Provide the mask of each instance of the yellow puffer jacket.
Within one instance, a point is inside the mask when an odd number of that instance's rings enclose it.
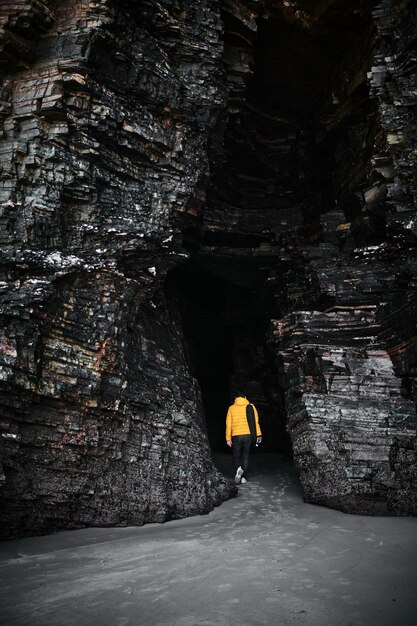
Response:
[[[231,440],[232,436],[250,434],[249,428],[246,415],[246,407],[249,403],[248,399],[241,397],[237,397],[234,402],[234,404],[229,407],[226,419],[226,441]],[[257,436],[261,436],[262,435],[259,424],[259,420],[257,411],[254,405],[252,405],[254,410]]]

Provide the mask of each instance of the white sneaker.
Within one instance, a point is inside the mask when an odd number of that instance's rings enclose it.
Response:
[[[247,479],[242,476],[241,480],[241,484],[246,484],[248,482]]]
[[[241,466],[237,470],[234,480],[236,484],[237,484],[241,483],[241,479],[244,472],[244,471]]]

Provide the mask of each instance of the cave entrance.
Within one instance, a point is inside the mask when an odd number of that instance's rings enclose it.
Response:
[[[179,300],[191,371],[200,383],[212,450],[224,449],[224,417],[234,389],[243,388],[259,410],[265,439],[264,449],[287,452],[291,449],[285,426],[284,394],[279,385],[280,365],[268,349],[267,338],[270,322],[298,310],[327,309],[335,303],[335,292],[322,275],[342,251],[348,254],[366,233],[370,241],[379,241],[381,234],[378,210],[359,220],[364,195],[357,190],[368,186],[367,176],[378,125],[375,102],[369,96],[367,69],[371,68],[375,35],[369,0],[361,1],[354,12],[341,0],[332,2],[266,3],[254,29],[249,29],[224,8],[226,78],[229,90],[228,113],[219,119],[209,146],[210,169],[207,183],[193,195],[179,220],[183,248],[192,255],[187,263],[171,272],[168,282]]]
[[[357,223],[362,208],[358,185],[365,180],[378,127],[375,104],[369,96],[366,72],[373,62],[374,27],[371,15],[372,3],[365,0],[352,12],[342,0],[332,2],[266,3],[254,29],[235,17],[232,10],[224,7],[225,76],[229,92],[227,113],[219,117],[208,147],[209,174],[178,218],[184,247],[191,259],[169,273],[166,287],[177,301],[181,314],[190,370],[200,384],[212,451],[224,450],[224,424],[226,411],[235,390],[242,388],[258,408],[265,437],[263,448],[288,453],[291,448],[285,425],[284,393],[279,385],[280,365],[267,343],[270,322],[293,311],[329,308],[333,303],[333,291],[320,286],[320,264],[344,250],[349,251],[364,231],[380,237],[378,215]]]
[[[223,276],[194,261],[169,271],[166,282],[166,291],[169,301],[175,303],[181,314],[187,359],[191,373],[200,383],[209,440],[213,452],[225,451],[225,418],[228,406],[233,400],[234,391],[244,389],[247,396],[258,408],[264,439],[263,450],[291,454],[289,438],[285,429],[285,415],[283,395],[277,386],[273,358],[270,354],[266,342],[266,335],[271,317],[260,288],[239,280],[238,274],[234,275],[233,267],[222,267]]]

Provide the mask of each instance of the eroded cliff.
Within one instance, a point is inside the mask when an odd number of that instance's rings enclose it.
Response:
[[[11,535],[92,524],[134,524],[205,512],[234,492],[213,466],[204,425],[198,385],[188,372],[177,311],[166,303],[163,287],[165,272],[188,255],[181,245],[181,220],[196,211],[208,172],[208,142],[227,95],[222,78],[222,24],[216,2],[182,3],[60,2],[42,3],[29,0],[2,8],[2,67],[5,74],[2,95],[2,307],[3,323],[1,380],[3,467],[2,505],[3,533]]]
[[[268,446],[284,449],[285,429],[289,432],[306,499],[352,512],[411,514],[417,513],[415,268],[416,232],[415,193],[416,16],[414,2],[360,0],[353,9],[342,2],[226,0],[117,2],[74,2],[22,0],[0,8],[1,127],[1,291],[2,533],[9,536],[87,525],[139,524],[208,511],[234,492],[212,463],[205,418],[212,419],[212,447],[222,434],[223,407],[233,386],[244,384],[260,410]]]

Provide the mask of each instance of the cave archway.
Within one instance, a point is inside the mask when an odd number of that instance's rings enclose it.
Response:
[[[180,311],[188,363],[191,373],[199,382],[204,408],[208,435],[212,452],[225,451],[225,415],[234,393],[237,389],[244,389],[249,399],[258,407],[264,438],[263,450],[291,454],[290,441],[285,429],[285,416],[284,395],[278,384],[274,358],[269,352],[266,339],[270,318],[270,308],[264,293],[262,280],[259,284],[244,281],[239,273],[234,274],[232,264],[223,264],[222,275],[206,268],[203,260],[194,260],[168,272],[165,287],[168,301]]]
[[[378,128],[375,101],[370,98],[366,76],[372,62],[374,35],[370,2],[364,0],[355,12],[348,13],[340,0],[320,11],[306,7],[306,14],[268,2],[257,22],[256,37],[240,28],[228,11],[224,10],[226,76],[230,93],[230,108],[213,135],[209,154],[210,169],[204,193],[195,196],[179,219],[183,246],[191,255],[189,261],[169,273],[165,288],[180,309],[190,370],[200,384],[210,442],[213,452],[224,449],[224,416],[234,390],[242,386],[260,411],[266,449],[289,453],[291,446],[285,424],[283,369],[277,361],[277,350],[268,350],[271,320],[279,320],[293,310],[329,310],[334,304],[334,293],[321,284],[316,266],[349,251],[364,240],[379,241],[384,234],[379,216],[372,206],[363,211],[358,188],[366,186],[370,160]],[[242,82],[233,79],[241,72]]]

